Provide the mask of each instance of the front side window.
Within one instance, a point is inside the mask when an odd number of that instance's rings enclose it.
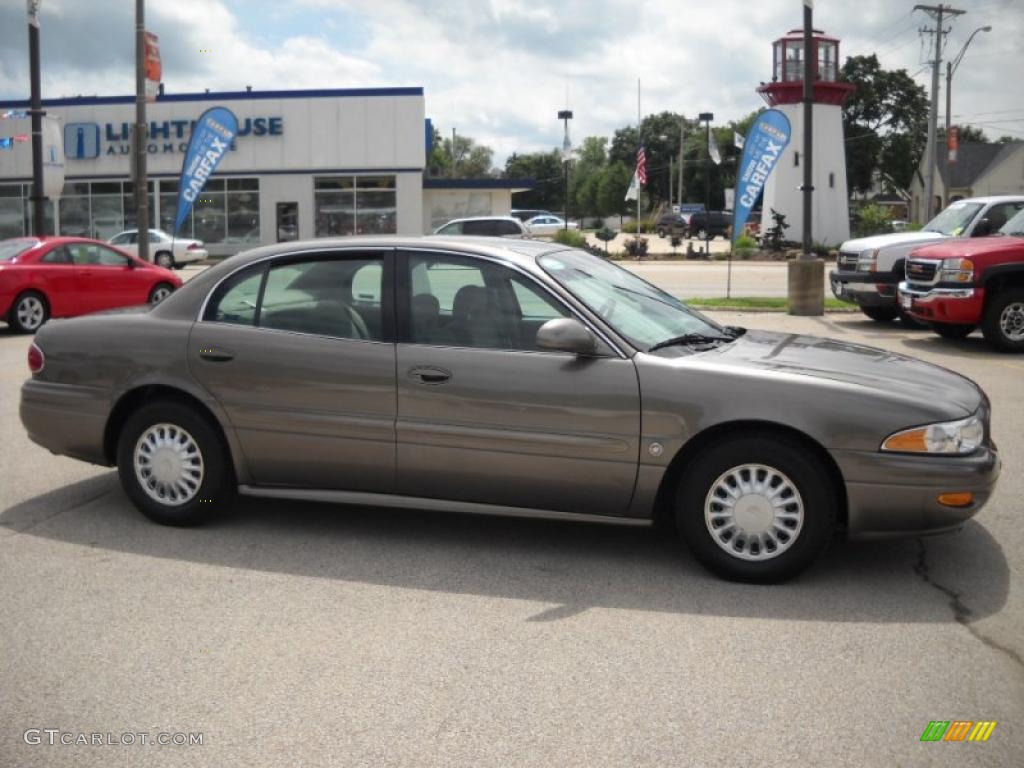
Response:
[[[1011,218],[999,231],[1000,233],[1011,236],[1024,237],[1024,210],[1022,210]]]
[[[457,235],[462,233],[462,222],[453,222],[444,226],[438,230],[437,234],[446,235]]]
[[[531,280],[505,267],[484,260],[448,255],[417,255],[409,258],[411,295],[407,296],[410,339],[413,343],[446,346],[529,351],[537,351],[536,331],[548,320],[569,315],[566,309]]]
[[[41,262],[48,264],[67,264],[69,265],[73,263],[71,256],[66,247],[59,247],[51,250],[42,257]]]
[[[538,264],[551,276],[633,345],[645,350],[665,341],[689,334],[722,335],[722,329],[672,296],[664,292],[624,269],[582,251],[567,250],[539,257]]]

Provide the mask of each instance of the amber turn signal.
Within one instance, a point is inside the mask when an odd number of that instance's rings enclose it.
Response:
[[[973,503],[973,493],[967,492],[959,492],[955,493],[947,493],[941,494],[936,498],[941,505],[952,507],[966,507]]]

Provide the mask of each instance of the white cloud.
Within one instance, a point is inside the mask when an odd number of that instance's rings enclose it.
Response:
[[[641,78],[643,113],[714,111],[718,122],[740,117],[763,104],[754,89],[771,75],[771,41],[802,23],[798,0],[776,0],[672,3],[649,0],[440,0],[430,3],[419,0],[149,0],[150,26],[160,32],[167,89],[175,91],[293,88],[421,85],[425,88],[427,113],[446,134],[453,128],[493,147],[499,160],[511,152],[559,147],[562,127],[555,114],[567,103],[575,111],[571,136],[606,135],[636,120],[636,81]],[[1019,0],[964,0],[956,5],[969,13],[954,20],[946,55],[954,55],[973,28],[992,23],[993,32],[978,34],[955,76],[953,115],[982,125],[992,137],[1009,131],[1024,135],[1024,54],[1016,48],[1024,30],[1024,4]],[[133,90],[131,7],[123,0],[48,0],[44,5],[44,95],[129,93]],[[922,70],[917,29],[931,22],[908,3],[877,0],[842,3],[822,1],[815,8],[815,25],[842,39],[841,56],[878,52],[884,67]],[[0,97],[27,96],[23,24],[24,4],[19,0],[0,1]],[[922,71],[916,80],[929,87],[929,72]]]

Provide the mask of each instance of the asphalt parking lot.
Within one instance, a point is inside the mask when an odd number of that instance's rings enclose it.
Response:
[[[162,528],[145,521],[127,502],[113,471],[50,455],[27,440],[16,414],[28,340],[0,326],[0,505],[0,766],[236,765],[567,766],[901,765],[1012,766],[1024,752],[1024,358],[991,353],[977,333],[960,343],[847,314],[795,319],[781,314],[713,313],[725,323],[838,337],[921,357],[970,375],[987,390],[995,409],[994,435],[1005,465],[991,504],[958,533],[935,538],[833,546],[822,562],[794,583],[763,588],[720,582],[703,571],[671,538],[649,529],[246,500],[209,527],[189,530]],[[59,745],[25,743],[28,729],[104,735],[202,733],[203,745]],[[997,720],[988,743],[920,743],[929,720]]]

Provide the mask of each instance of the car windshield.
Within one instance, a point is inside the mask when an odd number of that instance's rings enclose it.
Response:
[[[978,212],[983,206],[979,203],[956,202],[950,205],[923,227],[923,231],[936,232],[949,236],[956,237],[962,234]]]
[[[22,253],[38,245],[39,241],[34,239],[24,238],[0,241],[0,262],[13,260]]]
[[[539,257],[538,263],[548,274],[637,348],[646,350],[681,337],[723,337],[725,330],[687,306],[681,301],[653,286],[625,269],[582,251],[565,250]]]
[[[1024,208],[1007,221],[998,231],[1005,235],[1024,237]]]

